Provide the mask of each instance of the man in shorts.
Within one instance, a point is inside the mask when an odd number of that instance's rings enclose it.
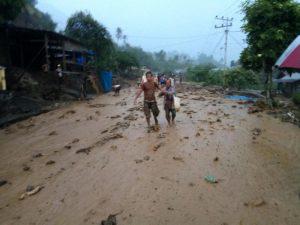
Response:
[[[155,92],[157,89],[161,90],[161,89],[155,81],[154,83],[152,72],[150,71],[149,70],[146,74],[146,76],[147,82],[141,84],[139,91],[138,91],[134,100],[134,104],[138,103],[137,102],[138,97],[140,96],[143,91],[144,93],[144,111],[148,127],[149,130],[150,128],[150,124],[151,110],[154,117],[155,122],[156,126],[158,126],[158,122],[157,118],[160,112],[158,108],[155,96]]]

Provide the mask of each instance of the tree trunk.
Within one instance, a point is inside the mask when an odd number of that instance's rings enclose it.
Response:
[[[266,79],[267,77],[265,86],[266,92],[266,100],[268,105],[272,108],[273,107],[273,103],[274,99],[273,101],[272,90],[272,70],[269,70],[266,65],[266,61],[264,59],[263,64],[263,70],[266,77]]]

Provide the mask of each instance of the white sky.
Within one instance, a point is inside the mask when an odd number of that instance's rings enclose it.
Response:
[[[242,16],[240,10],[241,0],[211,0],[207,1],[193,0],[88,0],[38,0],[38,8],[44,12],[48,12],[52,17],[54,21],[58,23],[58,30],[63,30],[66,24],[67,18],[76,11],[85,10],[89,11],[100,23],[106,27],[115,40],[116,27],[121,27],[125,35],[127,35],[129,44],[142,47],[144,50],[154,52],[162,49],[168,52],[176,51],[180,53],[185,53],[194,57],[200,53],[204,53],[208,55],[213,55],[215,59],[219,60],[224,57],[224,29],[215,29],[214,26],[223,24],[222,22],[215,19],[216,15],[230,18],[234,18],[232,27],[228,37],[228,63],[232,60],[237,60],[241,51],[246,45],[243,40],[246,36],[241,32]]]

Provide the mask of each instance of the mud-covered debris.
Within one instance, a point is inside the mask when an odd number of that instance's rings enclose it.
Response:
[[[26,188],[26,192],[32,192],[30,191],[34,190],[35,187],[31,185],[28,185]]]
[[[126,122],[119,122],[115,124],[115,125],[111,127],[110,132],[111,133],[115,132],[117,130],[122,128],[123,130],[127,129],[130,125],[130,123],[125,121]]]
[[[100,141],[96,142],[96,145],[101,144],[99,145],[103,145],[109,141],[113,139],[116,139],[123,138],[123,135],[120,133],[112,133],[102,138]]]
[[[51,165],[57,163],[55,161],[51,160],[50,160],[46,162],[46,165]]]
[[[144,159],[145,161],[149,161],[150,160],[150,156],[145,156]]]
[[[259,128],[255,128],[252,130],[252,134],[255,136],[259,136],[262,132],[263,131]]]
[[[182,157],[178,157],[174,156],[173,159],[173,160],[177,161],[184,162],[184,159]]]
[[[246,202],[245,201],[244,206],[249,207],[247,206],[256,207],[260,207],[266,204],[265,200],[262,198],[257,198],[257,199],[251,202]]]
[[[153,151],[157,151],[158,149],[164,145],[164,143],[160,143],[156,145],[155,145],[153,149]]]
[[[87,117],[86,120],[93,120],[95,118],[91,115]]]
[[[58,135],[59,134],[55,131],[53,131],[49,133],[49,137],[50,136]]]
[[[120,101],[122,102],[118,102],[114,105],[118,106],[116,105],[125,106],[128,104],[124,101]]]
[[[122,119],[126,120],[133,121],[137,120],[137,117],[132,114],[130,114],[126,116]]]
[[[133,107],[128,109],[127,111],[131,112],[134,111],[143,111],[143,107],[141,106],[136,106],[138,107]]]
[[[194,187],[196,185],[192,182],[190,182],[189,185],[190,187]]]
[[[64,148],[68,150],[72,148],[72,146],[68,144],[69,145],[64,146]]]
[[[201,136],[200,132],[197,132],[195,136],[197,137]]]
[[[44,188],[42,187],[44,186],[38,186],[34,188],[34,189],[30,191],[26,191],[26,194],[29,196],[35,195],[37,193]]]
[[[213,161],[215,162],[219,161],[219,157],[215,157]]]
[[[74,110],[70,110],[65,113],[67,114],[75,114],[77,112]]]
[[[98,111],[96,111],[95,114],[99,116],[102,114]]]
[[[138,159],[134,160],[136,163],[137,164],[144,162],[142,161],[144,160]]]
[[[39,158],[43,156],[43,154],[39,153],[35,154],[31,157],[35,158]]]
[[[117,225],[116,215],[109,215],[107,219],[108,220],[103,220],[101,221],[101,225]]]
[[[258,207],[262,206],[266,204],[265,200],[261,198],[260,198],[258,199],[257,199],[251,203],[252,207]]]
[[[0,186],[2,186],[8,183],[7,182],[6,180],[5,180],[0,180]]]
[[[217,122],[221,122],[223,121],[219,118],[215,121]]]
[[[162,139],[162,138],[166,138],[166,137],[165,133],[160,133],[157,138]]]
[[[23,167],[23,171],[29,171],[31,168],[29,166],[25,165]]]
[[[88,147],[86,148],[82,148],[76,151],[76,154],[83,153],[87,154],[88,155],[91,151],[92,147]]]
[[[209,183],[218,183],[219,181],[216,177],[211,175],[208,175],[204,177],[204,180]]]
[[[74,139],[73,139],[72,143],[76,143],[80,141],[80,139],[76,138]]]
[[[120,115],[117,115],[109,117],[112,119],[116,119],[122,117]]]
[[[173,211],[174,211],[174,208],[172,207],[168,207],[168,210]]]
[[[189,137],[187,136],[185,137],[183,138],[185,139],[189,139]]]
[[[256,107],[249,107],[248,110],[248,114],[252,114],[261,112],[263,111]]]
[[[93,104],[88,106],[91,108],[98,108],[105,107],[108,105],[104,104]]]
[[[106,129],[102,131],[101,134],[107,133],[108,131],[108,129]]]
[[[196,97],[190,98],[193,100],[203,101],[207,100],[203,97],[201,96],[200,97]]]
[[[111,148],[113,150],[117,150],[118,146],[114,145],[112,145]]]

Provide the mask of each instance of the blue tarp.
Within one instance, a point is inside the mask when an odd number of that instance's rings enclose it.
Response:
[[[100,80],[102,87],[104,91],[104,92],[108,92],[112,90],[112,72],[110,71],[104,71],[102,72],[101,72],[100,76]]]
[[[226,99],[239,100],[243,100],[247,101],[248,100],[252,101],[256,101],[256,98],[246,97],[248,96],[241,96],[235,95],[233,96],[225,96]]]

